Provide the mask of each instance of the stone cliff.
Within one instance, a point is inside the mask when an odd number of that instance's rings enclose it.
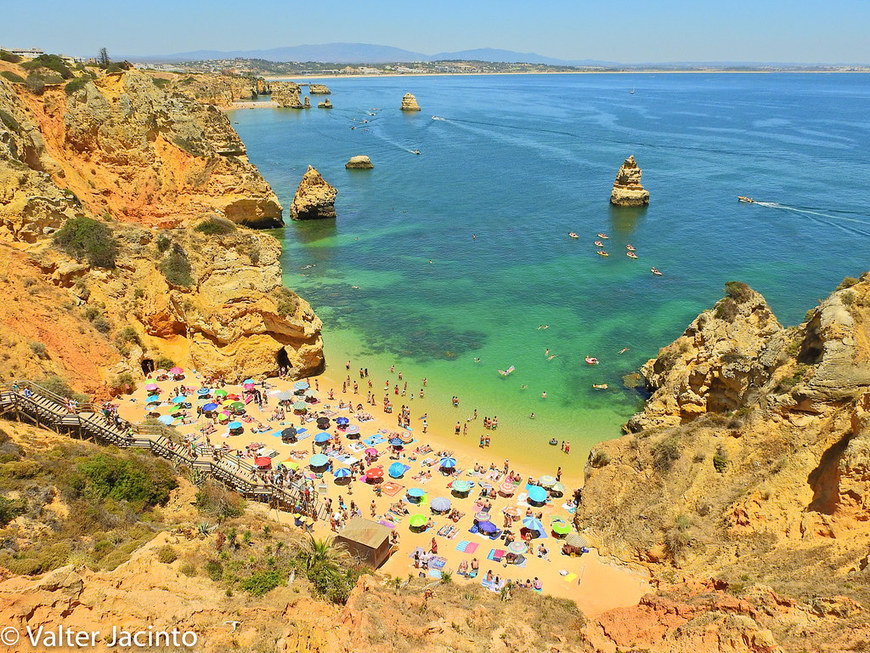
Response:
[[[641,206],[649,204],[649,192],[645,190],[641,184],[642,171],[638,166],[633,155],[624,161],[617,174],[612,190],[610,202],[615,205],[628,207]]]
[[[419,111],[422,109],[418,104],[415,96],[411,93],[407,93],[402,97],[401,110],[408,112],[415,111]]]
[[[809,311],[803,325],[782,328],[762,297],[744,284],[729,282],[726,297],[693,321],[684,334],[641,368],[651,395],[644,410],[628,422],[629,435],[597,445],[590,454],[576,525],[607,552],[646,563],[660,579],[684,576],[709,579],[733,595],[752,594],[764,586],[785,597],[803,614],[841,614],[838,630],[845,638],[818,650],[849,650],[857,637],[867,637],[870,569],[866,548],[870,533],[867,517],[870,492],[870,276],[846,280],[836,292]],[[793,631],[781,623],[770,627],[777,642],[788,650],[800,649],[798,633],[820,646],[829,644],[810,627]],[[829,606],[856,605],[846,611]]]
[[[304,108],[301,97],[301,87],[297,84],[290,82],[272,82],[271,87],[271,99],[276,102],[280,107],[301,109]]]
[[[336,218],[334,204],[337,194],[337,190],[327,182],[323,178],[317,170],[309,165],[298,187],[291,206],[291,217],[295,220],[321,219]]]
[[[263,78],[254,78],[231,75],[182,75],[167,73],[160,73],[168,82],[166,91],[183,93],[202,103],[214,105],[223,108],[231,108],[234,102],[242,100],[254,100],[260,95],[267,95],[271,93],[271,84]],[[158,77],[155,72],[151,77]]]

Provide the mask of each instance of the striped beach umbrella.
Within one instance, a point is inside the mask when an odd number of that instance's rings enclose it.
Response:
[[[427,519],[424,515],[420,514],[415,514],[410,517],[409,522],[409,526],[413,528],[419,528],[423,527],[426,523]]]
[[[435,497],[431,502],[431,509],[437,512],[445,512],[449,510],[451,506],[451,502],[448,498],[442,497]]]
[[[455,468],[456,464],[456,459],[452,457],[443,457],[440,462],[440,467],[443,469],[451,469]]]
[[[210,394],[210,389],[205,387],[204,387],[197,389],[197,394],[200,396],[206,396]]]
[[[462,479],[460,479],[453,482],[452,487],[452,492],[462,494],[469,492],[471,487],[469,481]]]
[[[556,478],[550,475],[545,475],[540,477],[539,481],[540,485],[546,488],[551,487],[557,483]]]
[[[558,535],[567,535],[570,531],[570,525],[562,519],[558,518],[553,518],[551,521],[551,528],[554,533]]]
[[[515,490],[514,485],[510,482],[506,481],[501,483],[499,487],[499,492],[504,495],[509,496],[513,494]]]
[[[339,468],[332,473],[335,479],[349,478],[352,474],[351,470],[347,468]]]

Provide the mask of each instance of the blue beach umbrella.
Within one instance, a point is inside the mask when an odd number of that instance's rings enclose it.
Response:
[[[545,503],[547,499],[547,491],[543,487],[537,486],[532,486],[528,488],[528,496],[530,500],[536,503]]]
[[[432,510],[439,512],[445,512],[449,510],[451,506],[451,501],[444,497],[437,497],[431,501],[431,506]]]
[[[210,389],[204,387],[197,390],[197,394],[201,396],[204,396],[210,394]]]
[[[309,388],[309,384],[307,382],[303,381],[297,381],[293,386],[295,390],[305,390]],[[249,382],[253,383],[253,380]],[[247,380],[246,383],[248,382]]]
[[[350,469],[346,468],[339,468],[333,472],[334,479],[349,478],[352,474]]]
[[[316,454],[310,457],[309,463],[311,467],[323,467],[327,465],[329,461],[328,457],[323,454]]]
[[[477,526],[479,531],[486,534],[491,534],[497,532],[498,528],[495,524],[487,520],[478,522]]]
[[[418,488],[412,488],[407,491],[407,495],[410,500],[417,501],[423,497],[425,493],[422,489]]]
[[[456,463],[456,459],[452,457],[443,457],[440,462],[440,467],[444,469],[450,469],[455,468]]]
[[[172,403],[176,404],[180,404],[185,402],[187,398],[183,395],[178,395],[180,396],[177,396],[172,399]]]
[[[397,462],[390,465],[388,469],[388,473],[390,477],[395,478],[401,478],[405,471],[405,466],[401,463]]]
[[[465,493],[470,491],[470,484],[468,480],[460,479],[453,482],[452,487],[452,491],[459,493]]]
[[[171,415],[161,415],[158,419],[162,424],[167,425],[171,425],[175,418]]]
[[[545,532],[545,528],[541,521],[533,517],[526,517],[523,521],[523,526],[527,529],[531,531],[535,531],[541,533]]]
[[[399,447],[403,447],[404,443],[398,438],[394,438],[390,440],[389,441],[390,446]]]
[[[350,420],[346,417],[340,417],[336,419],[336,424],[341,425],[348,425]]]
[[[206,412],[211,412],[215,411],[218,407],[217,403],[206,403],[203,407],[203,411]]]
[[[159,403],[161,398],[157,395],[151,395],[146,398],[146,403],[150,404],[151,403]]]
[[[254,380],[249,378],[243,381],[243,385],[252,384],[254,383]]]
[[[327,442],[331,437],[330,433],[324,432],[318,432],[314,437],[315,443],[321,444]]]
[[[231,430],[238,430],[243,428],[243,426],[241,422],[237,421],[233,421],[228,424],[228,428]]]

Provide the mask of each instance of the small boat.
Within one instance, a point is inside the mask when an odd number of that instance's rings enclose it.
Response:
[[[635,94],[635,89],[633,88],[630,90],[630,94]]]
[[[416,155],[420,155],[420,151],[418,150],[413,150],[412,153]]]
[[[598,233],[597,236],[602,239],[607,239],[610,237],[604,233]]]
[[[597,253],[599,255],[605,257],[609,257],[609,254],[606,252],[602,250],[598,250]]]
[[[604,383],[606,384],[594,384],[591,386],[595,389],[600,390],[604,390],[608,389],[608,384]]]
[[[753,203],[755,202],[753,198],[742,196],[738,196],[738,201],[744,203]]]
[[[598,247],[604,247],[604,244],[600,241],[595,241],[594,244]]]
[[[663,276],[661,272],[655,267],[652,267],[651,270],[650,270],[653,275],[659,276]]]
[[[575,232],[571,232],[567,235],[571,238],[573,239],[577,239],[580,237]]]
[[[632,252],[636,250],[635,249],[631,244],[627,244],[626,247],[627,250]]]
[[[586,364],[591,365],[596,365],[599,363],[598,359],[594,357],[586,356],[585,359]]]
[[[515,371],[515,367],[513,365],[505,370],[498,370],[499,374],[505,377],[508,376]]]
[[[626,254],[629,258],[636,259],[639,257],[633,252],[629,250]]]

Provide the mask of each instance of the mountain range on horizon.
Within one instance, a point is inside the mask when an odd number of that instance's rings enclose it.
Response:
[[[448,60],[473,60],[503,63],[525,63],[551,65],[613,65],[617,63],[594,60],[567,60],[549,57],[535,53],[517,52],[503,49],[483,48],[449,52],[441,52],[430,55],[385,45],[357,43],[329,43],[278,47],[269,49],[224,51],[214,50],[198,50],[165,55],[127,55],[123,57],[134,62],[165,63],[220,59],[260,59],[276,62],[307,62],[371,64],[425,62]]]

